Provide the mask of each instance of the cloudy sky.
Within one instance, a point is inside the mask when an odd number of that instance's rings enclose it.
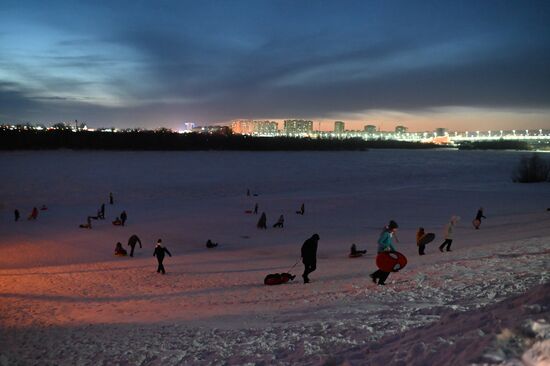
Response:
[[[550,128],[550,1],[459,1],[299,1],[161,1],[3,1],[0,10],[0,122],[52,122],[77,119],[95,127],[181,127],[183,122],[192,121],[208,124],[227,122],[236,118],[276,119],[305,118],[321,121],[324,128],[330,128],[333,120],[345,120],[349,127],[361,128],[365,124],[376,124],[387,130],[401,123],[415,130],[425,130],[441,127],[460,130],[522,128]]]

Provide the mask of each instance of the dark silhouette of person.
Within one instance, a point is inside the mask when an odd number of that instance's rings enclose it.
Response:
[[[425,236],[425,229],[422,227],[420,227],[417,232],[416,234],[416,238],[419,254],[420,255],[425,255],[425,249],[426,245],[420,243],[422,238]]]
[[[475,229],[478,230],[481,224],[482,218],[486,218],[483,214],[483,207],[480,207],[478,211],[477,212],[476,216],[474,220]]]
[[[98,212],[98,218],[104,220],[105,218],[105,206],[104,202],[101,206],[99,211]]]
[[[258,214],[258,203],[256,203],[254,207],[253,213],[256,214]]]
[[[162,240],[158,239],[153,255],[154,256],[156,256],[158,262],[157,273],[162,273],[163,275],[166,273],[163,265],[163,261],[165,256],[165,254],[167,254],[171,257],[172,256],[170,252],[169,252],[167,248],[162,246]]]
[[[130,253],[130,257],[133,257],[135,247],[139,242],[139,247],[142,248],[142,244],[140,238],[135,234],[134,234],[129,238],[127,246],[128,245],[131,249]]]
[[[32,211],[28,218],[28,220],[36,220],[38,215],[38,209],[35,207],[33,207]]]
[[[124,226],[127,219],[127,215],[125,211],[122,211],[121,215],[120,213],[120,218],[122,225],[123,226]]]
[[[262,212],[261,216],[257,224],[257,228],[262,229],[267,229],[267,220],[265,212]]]
[[[283,228],[284,226],[284,216],[281,214],[278,220],[273,226],[273,228]]]
[[[301,248],[301,255],[302,261],[304,265],[304,272],[302,276],[305,284],[310,282],[308,275],[316,270],[316,257],[318,245],[318,242],[320,238],[318,234],[314,234],[304,242]]]
[[[350,254],[353,256],[357,256],[359,255],[366,254],[367,250],[357,250],[356,244],[354,242],[351,246],[350,250]]]
[[[20,219],[20,213],[18,209],[15,209],[14,212],[14,218],[16,222]]]
[[[116,243],[115,251],[115,255],[120,256],[125,256],[127,255],[127,251],[123,248],[121,243],[119,242]]]
[[[206,243],[206,247],[210,249],[210,248],[214,248],[218,246],[218,243],[213,243],[209,238]]]
[[[109,202],[112,206],[114,203],[114,199],[113,194],[111,191],[109,194]]]
[[[398,224],[394,221],[390,220],[389,224],[384,229],[380,235],[378,242],[378,253],[389,252],[396,252],[396,250],[392,243],[392,239],[398,228]],[[390,273],[379,269],[370,275],[370,276],[375,284],[378,279],[378,285],[385,285],[385,282]]]
[[[297,214],[304,215],[305,211],[305,207],[304,203],[302,203],[299,211],[296,211]]]

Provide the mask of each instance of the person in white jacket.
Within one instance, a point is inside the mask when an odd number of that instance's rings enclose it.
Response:
[[[445,240],[439,247],[439,251],[443,252],[445,247],[446,247],[446,251],[451,251],[450,247],[453,241],[454,235],[454,230],[455,226],[460,219],[460,217],[456,216],[452,216],[449,223],[445,226],[444,234]]]

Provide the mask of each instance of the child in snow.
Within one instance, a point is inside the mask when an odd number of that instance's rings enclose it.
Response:
[[[115,249],[115,253],[113,253],[117,256],[125,256],[127,255],[127,251],[123,248],[121,243],[117,241]]]
[[[364,254],[366,254],[367,250],[357,250],[356,244],[354,242],[351,246],[350,251],[350,256],[353,257],[360,256]]]
[[[284,216],[281,214],[278,220],[273,226],[273,228],[283,228],[284,224]]]
[[[398,228],[398,224],[394,221],[390,220],[389,224],[384,229],[380,235],[378,242],[378,253],[387,252],[396,252],[396,250],[392,243],[392,239]],[[385,282],[390,273],[379,269],[370,275],[374,283],[378,283],[378,285],[385,285]]]
[[[477,212],[475,219],[473,220],[473,224],[476,230],[479,229],[479,228],[481,224],[481,220],[482,218],[486,218],[483,214],[483,207],[480,207],[478,211]]]
[[[32,211],[28,218],[28,220],[36,220],[38,215],[38,209],[35,207],[33,207]]]
[[[458,221],[459,221],[460,217],[456,216],[452,216],[450,221],[445,227],[444,233],[445,239],[445,241],[440,245],[439,249],[442,253],[445,247],[446,247],[446,251],[452,251],[450,248],[453,241],[454,233],[454,228]]]
[[[169,255],[171,258],[171,254],[168,250],[168,249],[162,246],[162,240],[158,239],[153,255],[154,256],[156,256],[158,262],[157,273],[161,273],[164,275],[165,273],[165,269],[163,265],[163,261],[165,256],[165,253]]]
[[[218,243],[213,243],[209,238],[206,243],[206,247],[210,249],[213,248],[214,248],[218,246]]]

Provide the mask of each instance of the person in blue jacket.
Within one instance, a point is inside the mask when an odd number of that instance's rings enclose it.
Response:
[[[395,252],[397,251],[392,243],[393,237],[396,232],[398,228],[398,224],[394,221],[390,220],[389,225],[385,227],[380,236],[378,240],[378,253],[387,252]],[[385,282],[390,273],[379,269],[370,275],[374,283],[378,283],[378,285],[385,285]]]

